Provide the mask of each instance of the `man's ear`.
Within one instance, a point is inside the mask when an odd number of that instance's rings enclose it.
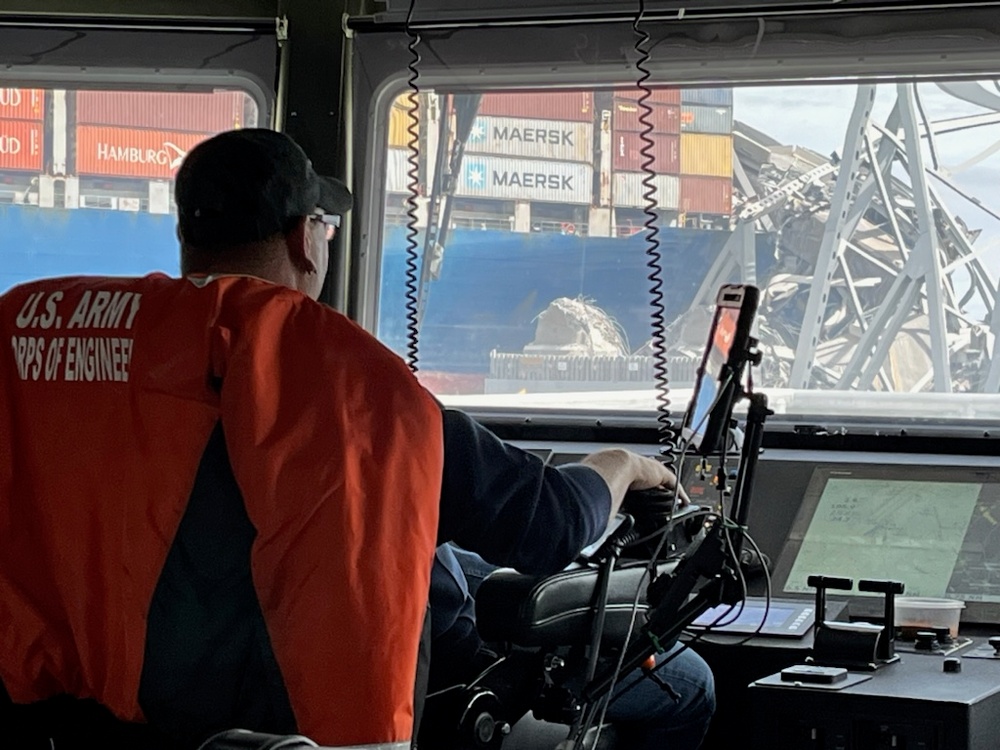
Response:
[[[286,241],[288,248],[290,260],[295,268],[304,273],[315,273],[317,268],[313,259],[313,250],[310,243],[312,242],[310,231],[309,218],[301,217],[286,235]]]

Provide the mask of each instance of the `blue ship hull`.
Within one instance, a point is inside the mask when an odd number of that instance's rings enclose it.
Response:
[[[0,207],[0,293],[21,282],[44,277],[71,275],[143,275],[157,269],[175,276],[179,273],[178,247],[175,232],[176,219],[168,215],[89,209],[69,210],[7,205]]]
[[[584,297],[613,317],[625,332],[633,351],[651,339],[649,258],[642,233],[626,238],[589,238],[541,233],[530,234],[496,231],[457,230],[449,234],[439,279],[431,282],[420,339],[418,364],[422,370],[468,373],[488,373],[490,350],[516,353],[533,340],[537,316],[557,297]],[[672,322],[689,308],[706,273],[729,237],[729,232],[668,228],[659,233],[666,324]],[[400,353],[406,351],[405,304],[405,228],[395,226],[386,235],[378,332],[380,339]],[[761,236],[758,240],[758,273],[765,274],[771,265],[768,238]]]
[[[431,282],[419,351],[421,370],[487,374],[490,351],[518,352],[534,338],[536,317],[557,297],[585,297],[611,315],[624,330],[633,350],[651,338],[646,244],[641,234],[626,238],[587,238],[540,233],[528,234],[498,231],[455,230],[449,236],[439,279]],[[20,282],[54,275],[140,275],[156,270],[177,276],[179,269],[174,217],[116,211],[43,209],[27,206],[0,206],[0,292]],[[687,310],[703,277],[729,236],[727,232],[668,228],[660,233],[667,323]],[[387,229],[380,296],[379,337],[398,353],[406,353],[405,298],[405,227],[391,227]],[[758,269],[764,276],[770,254],[758,248]]]

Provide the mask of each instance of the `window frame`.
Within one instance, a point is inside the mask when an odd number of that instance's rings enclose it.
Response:
[[[133,92],[174,93],[210,91],[217,88],[240,92],[249,97],[257,108],[259,125],[266,128],[273,118],[278,96],[267,79],[276,80],[277,61],[274,51],[276,43],[273,35],[245,25],[236,28],[205,30],[166,28],[110,28],[100,25],[77,24],[39,28],[11,25],[0,16],[1,84],[5,87],[41,88],[49,91],[116,90]],[[38,64],[24,64],[27,51],[39,49]],[[120,65],[111,64],[117,59],[122,60]]]
[[[986,9],[963,12],[958,19],[929,12],[842,14],[820,18],[790,17],[780,32],[767,33],[770,22],[735,21],[723,27],[709,23],[650,23],[646,29],[651,34],[650,85],[709,86],[716,84],[742,86],[790,84],[823,85],[982,78],[1000,73],[1000,27]],[[524,90],[547,87],[558,89],[589,88],[627,84],[635,80],[634,34],[630,24],[592,24],[539,29],[528,27],[528,38],[524,28],[475,28],[421,33],[418,87],[451,93]],[[395,97],[409,90],[407,66],[412,60],[405,33],[358,28],[354,79],[356,171],[361,177],[358,193],[362,205],[354,244],[352,308],[359,323],[373,333],[377,331],[381,272],[389,111]],[[546,411],[491,409],[469,409],[475,414],[530,416],[539,421],[591,421],[571,410]],[[603,414],[623,424],[637,423],[630,415]],[[887,420],[877,420],[864,429],[878,430]],[[520,34],[519,45],[510,45],[510,34]],[[974,16],[984,23],[971,31]],[[972,425],[953,425],[958,428],[977,431]],[[652,416],[637,421],[648,425]]]

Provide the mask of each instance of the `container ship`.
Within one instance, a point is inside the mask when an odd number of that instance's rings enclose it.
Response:
[[[451,97],[422,93],[416,99],[417,182],[409,185],[411,108],[405,95],[392,104],[388,123],[379,337],[402,355],[408,353],[404,302],[408,205],[416,204],[417,251],[429,265],[429,281],[421,293],[420,369],[440,394],[563,389],[574,380],[585,390],[648,387],[653,373],[644,178],[655,187],[671,382],[690,380],[706,333],[714,284],[737,279],[754,282],[764,291],[759,319],[769,386],[787,386],[839,166],[838,158],[777,141],[734,117],[731,89],[658,89],[647,100],[652,176],[644,173],[638,91],[629,89],[482,95],[468,118],[458,161],[433,157],[453,153],[461,113]],[[77,273],[141,274],[155,268],[178,273],[171,182],[187,150],[217,131],[257,125],[257,104],[243,92],[176,93],[0,89],[0,290],[38,276]],[[834,387],[870,316],[880,305],[905,255],[888,227],[898,229],[905,243],[916,230],[904,207],[914,205],[908,185],[891,179],[892,209],[877,195],[865,209],[853,231],[843,279],[831,287],[823,346],[817,348],[813,387]],[[893,365],[880,375],[883,390],[919,390],[927,385],[926,315],[915,306],[889,354]],[[953,377],[966,390],[978,390],[988,345],[981,326],[956,318]],[[936,229],[948,261],[978,267],[980,260],[964,258],[978,234],[960,221]],[[447,195],[450,204],[444,226],[432,209],[434,195]],[[429,233],[445,240],[428,255]]]
[[[486,377],[493,349],[517,351],[532,339],[535,319],[547,304],[560,297],[589,298],[619,322],[627,339],[641,346],[649,337],[645,245],[639,236],[644,220],[639,108],[635,91],[576,91],[549,94],[485,95],[481,99],[453,190],[455,205],[443,271],[433,283],[421,345],[421,364],[427,370]],[[68,272],[143,272],[151,266],[177,272],[173,232],[163,232],[162,223],[173,219],[172,180],[186,152],[218,130],[257,126],[257,105],[243,92],[180,93],[3,89],[0,100],[0,195],[6,260],[0,272],[0,289],[35,276]],[[654,92],[651,117],[657,212],[665,220],[666,276],[679,276],[695,257],[708,261],[724,242],[732,207],[732,99],[730,91],[692,92],[694,102],[675,89]],[[389,120],[381,337],[400,352],[406,348],[403,312],[406,203],[408,199],[409,109],[404,95],[393,104]],[[428,191],[427,97],[420,97],[422,194]],[[549,284],[526,292],[518,269]],[[474,329],[453,330],[449,320],[480,320]],[[668,315],[682,311],[684,300],[672,294]],[[504,264],[495,272],[483,258],[484,251]],[[689,277],[684,287],[697,286],[698,279]],[[60,221],[44,221],[55,210]],[[475,292],[488,286],[489,296]]]
[[[460,133],[461,106],[456,97],[414,107],[407,95],[395,101],[390,118],[379,338],[401,353],[406,351],[405,276],[407,206],[411,195],[407,172],[411,140],[421,153],[453,152],[452,137],[462,141],[461,160],[443,179],[435,179],[436,164],[425,160],[419,164],[417,192],[423,196],[450,192],[447,239],[432,282],[422,291],[419,360],[422,376],[439,393],[565,389],[567,380],[585,381],[588,389],[633,388],[647,385],[653,380],[652,329],[645,233],[644,178],[653,185],[666,291],[664,322],[674,321],[693,304],[701,281],[729,239],[733,204],[733,97],[730,89],[694,90],[656,89],[646,101],[651,110],[643,123],[637,89],[594,91],[491,93],[478,98],[467,134]],[[431,209],[423,199],[417,212],[418,246],[434,245]],[[673,363],[672,372],[692,380],[696,363],[684,355]],[[598,346],[579,329],[596,325],[615,331]],[[643,171],[646,122],[651,175]],[[543,320],[549,320],[545,346],[538,341]],[[420,121],[411,129],[411,109]]]
[[[171,182],[185,154],[198,143],[219,131],[257,125],[257,105],[247,94],[237,91],[191,92],[75,91],[7,88],[0,90],[0,202],[61,209],[98,208],[168,215],[174,210],[171,201]]]

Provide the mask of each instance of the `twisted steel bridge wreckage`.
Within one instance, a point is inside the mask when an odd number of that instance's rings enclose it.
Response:
[[[987,268],[975,243],[980,232],[970,230],[952,206],[1000,218],[998,213],[958,187],[937,158],[936,140],[943,135],[1000,123],[1000,96],[977,82],[937,84],[945,94],[987,110],[985,114],[929,122],[914,83],[895,84],[895,103],[884,123],[872,116],[877,84],[859,84],[841,155],[825,157],[803,148],[785,146],[739,122],[734,125],[735,188],[747,198],[735,212],[732,235],[702,283],[688,317],[712,305],[719,284],[738,277],[763,289],[759,336],[769,361],[768,386],[794,388],[997,393],[1000,382],[1000,301],[996,277]],[[755,236],[763,231],[774,237],[775,265],[767,278],[757,278]],[[1000,149],[1000,141],[960,166],[967,169]],[[683,318],[667,347],[676,353],[682,338]]]

